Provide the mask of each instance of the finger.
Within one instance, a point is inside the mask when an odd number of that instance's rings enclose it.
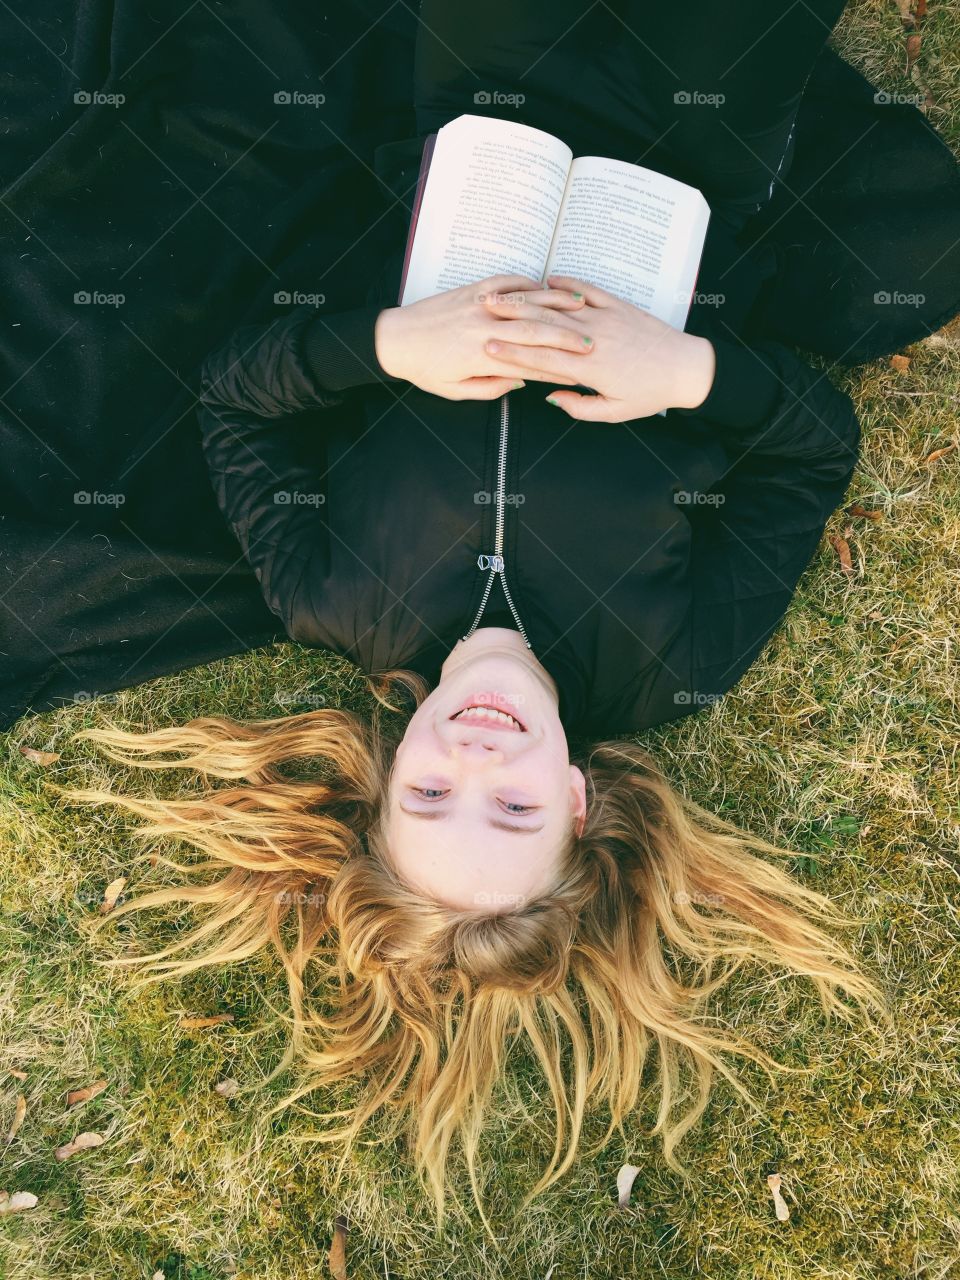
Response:
[[[497,337],[486,340],[485,349],[489,355],[497,355],[507,346],[541,347],[581,354],[590,354],[596,345],[593,337],[579,329],[560,323],[546,323],[541,321],[505,319],[495,326]]]
[[[556,311],[582,311],[585,305],[584,294],[558,289],[536,289],[534,290],[517,290],[500,293],[491,293],[486,295],[483,300],[486,307],[491,313],[504,316],[524,311],[529,307],[543,314],[541,318],[548,318]]]
[[[623,422],[620,409],[617,404],[599,395],[587,395],[566,391],[551,392],[547,400],[562,409],[571,417],[578,420],[604,422]]]
[[[489,368],[491,373],[505,374],[509,371],[505,366],[515,367],[517,378],[527,378],[539,381],[548,381],[553,378],[573,386],[584,380],[584,374],[579,368],[582,359],[578,353],[541,346],[528,346],[506,343],[497,343],[498,350],[493,355],[485,349],[484,354],[486,358],[485,367]]]
[[[617,301],[616,297],[597,286],[572,277],[557,275],[550,275],[546,277],[546,282],[553,288],[563,289],[582,293],[587,304],[591,306],[608,306]]]
[[[535,280],[528,276],[503,274],[488,277],[476,283],[473,287],[476,291],[479,300],[483,300],[487,295],[508,292],[514,290],[539,289],[543,287],[540,281]]]
[[[525,384],[516,377],[512,375],[508,377],[496,376],[479,376],[465,379],[455,384],[458,394],[447,398],[483,400],[490,400],[495,399],[512,390],[518,389]]]

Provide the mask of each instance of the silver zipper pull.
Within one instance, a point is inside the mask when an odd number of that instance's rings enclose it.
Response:
[[[502,572],[504,567],[504,561],[502,555],[494,554],[485,554],[481,553],[478,557],[477,563],[480,570],[489,569],[495,572]]]

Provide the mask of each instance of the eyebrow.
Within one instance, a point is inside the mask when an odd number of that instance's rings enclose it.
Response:
[[[545,823],[533,827],[511,823],[498,819],[489,819],[489,825],[498,829],[523,834],[534,834],[543,830]],[[417,819],[429,821],[444,820],[448,817],[448,813],[436,811],[432,812],[423,812],[409,809],[401,803],[399,807],[404,813]]]

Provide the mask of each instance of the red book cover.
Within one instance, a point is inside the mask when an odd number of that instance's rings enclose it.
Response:
[[[397,305],[401,305],[420,211],[429,170],[437,136],[436,131],[426,137],[415,194],[410,226],[404,257]]]

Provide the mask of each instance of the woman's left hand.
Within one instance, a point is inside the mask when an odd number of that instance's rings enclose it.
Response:
[[[575,326],[591,341],[587,356],[503,341],[487,342],[486,352],[522,377],[527,370],[573,378],[598,394],[586,395],[562,388],[551,392],[548,399],[576,419],[603,422],[620,422],[649,416],[672,407],[694,408],[704,402],[714,380],[715,352],[710,341],[676,329],[605,290],[573,278],[548,275],[549,287],[582,293],[586,303],[580,311],[564,312],[564,324]],[[492,294],[485,304],[491,313],[505,319],[523,320],[523,301],[497,302]]]

